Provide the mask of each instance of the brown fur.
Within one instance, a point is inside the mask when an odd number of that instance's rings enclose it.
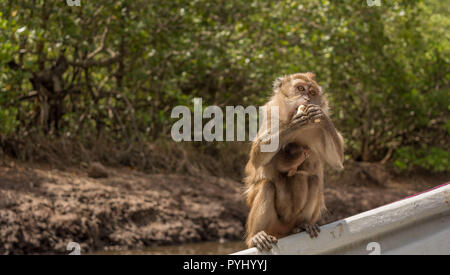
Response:
[[[274,83],[274,93],[270,101],[266,103],[267,113],[261,129],[252,145],[249,160],[246,166],[246,188],[247,202],[250,208],[250,212],[247,221],[246,242],[249,247],[254,246],[252,239],[260,230],[278,238],[289,235],[296,226],[316,223],[325,207],[323,192],[323,167],[325,162],[336,168],[341,169],[343,160],[343,138],[337,131],[329,118],[328,101],[315,80],[314,73],[299,73],[278,78]],[[270,117],[270,110],[272,106],[279,106],[279,124],[280,128],[277,133],[270,133],[266,124]],[[261,152],[260,147],[266,140],[267,134],[278,135],[279,141],[279,149],[274,152]],[[300,105],[307,105],[307,114],[300,115],[295,113]],[[305,148],[311,149],[310,154],[306,159],[300,159]],[[294,174],[285,172],[293,169],[298,171]],[[288,147],[288,151],[280,149]]]

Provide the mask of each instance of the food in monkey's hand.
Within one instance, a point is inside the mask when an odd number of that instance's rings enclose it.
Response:
[[[300,105],[297,110],[297,115],[304,113],[306,107],[304,106],[306,105]],[[316,119],[315,118],[314,123],[320,123],[321,121],[320,119]]]
[[[300,105],[297,110],[297,114],[299,114],[304,113],[305,109],[305,105]]]

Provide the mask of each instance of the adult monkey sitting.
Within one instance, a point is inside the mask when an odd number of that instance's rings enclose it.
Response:
[[[270,250],[277,239],[292,233],[299,229],[304,229],[313,237],[317,237],[320,230],[316,223],[325,208],[323,190],[324,162],[337,169],[343,169],[343,138],[334,126],[329,116],[328,100],[315,80],[315,75],[311,73],[298,73],[277,78],[274,84],[274,92],[269,102],[264,105],[267,113],[264,118],[263,125],[252,145],[249,160],[245,169],[246,176],[245,180],[247,200],[250,210],[246,227],[246,242],[249,248],[255,246],[260,250]],[[270,132],[266,126],[271,119],[271,107],[278,107],[279,128],[277,132]],[[270,143],[273,138],[278,138],[279,146],[272,152],[263,152],[260,146]]]

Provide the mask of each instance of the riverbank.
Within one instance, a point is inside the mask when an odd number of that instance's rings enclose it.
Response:
[[[79,168],[69,168],[57,170],[43,165],[35,165],[11,163],[0,167],[0,254],[17,254],[66,253],[66,247],[69,242],[78,242],[83,252],[134,250],[163,245],[213,241],[243,240],[245,221],[248,212],[242,193],[242,184],[230,179],[208,176],[198,177],[178,175],[146,174],[126,168],[106,168],[108,178],[89,178],[87,169]],[[392,178],[382,173],[358,166],[350,165],[346,172],[328,175],[325,192],[326,202],[330,212],[321,220],[322,225],[402,198],[442,183],[446,175],[438,177],[415,177],[414,182],[404,177]]]

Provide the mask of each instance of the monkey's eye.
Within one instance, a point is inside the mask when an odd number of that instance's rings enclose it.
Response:
[[[298,86],[297,89],[301,92],[305,91],[305,88],[302,86]]]
[[[313,89],[308,92],[313,96],[315,96],[317,93],[317,91]]]

